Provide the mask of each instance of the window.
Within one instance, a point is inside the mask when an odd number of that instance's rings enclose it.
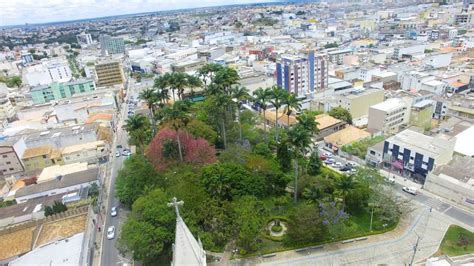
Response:
[[[375,151],[371,150],[370,153],[371,155],[375,155]]]
[[[12,163],[9,161],[5,163],[8,165]]]
[[[42,155],[42,158],[47,158],[47,155]]]
[[[15,169],[13,168],[9,168],[10,171],[13,171]]]
[[[3,158],[7,158],[9,156],[7,155],[2,155]]]

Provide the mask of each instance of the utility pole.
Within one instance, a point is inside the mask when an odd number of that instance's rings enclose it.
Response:
[[[418,247],[420,239],[420,238],[417,234],[417,240],[414,247],[413,252],[413,254],[409,264],[409,266],[412,266],[413,264],[413,260],[414,262],[415,257]]]

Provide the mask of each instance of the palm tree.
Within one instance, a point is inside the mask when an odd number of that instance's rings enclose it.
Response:
[[[187,84],[188,86],[191,90],[191,95],[194,96],[194,88],[200,87],[202,86],[202,82],[201,81],[198,77],[191,75],[187,75]]]
[[[287,120],[287,126],[290,127],[290,115],[292,114],[293,110],[299,111],[301,109],[301,105],[296,97],[296,95],[292,93],[289,93],[285,99],[284,98],[283,104],[286,105],[285,110],[286,110]]]
[[[279,120],[278,115],[278,111],[280,107],[281,107],[283,102],[288,96],[288,92],[280,87],[274,85],[271,89],[271,102],[275,108],[275,120],[276,138],[277,142],[279,137],[279,133],[278,120]]]
[[[203,86],[204,89],[207,90],[208,83],[208,79],[210,79],[210,83],[213,83],[213,79],[215,74],[216,73],[223,68],[221,65],[213,63],[208,63],[197,70],[197,76],[202,80]]]
[[[242,129],[240,115],[240,110],[242,106],[242,102],[251,99],[251,97],[247,88],[238,86],[240,87],[235,87],[231,90],[232,98],[232,99],[236,101],[237,109],[237,115],[239,127],[239,139],[241,144],[243,143],[242,134]]]
[[[149,110],[150,119],[151,119],[153,127],[153,133],[155,133],[156,124],[155,121],[155,108],[158,101],[158,97],[157,93],[154,89],[148,88],[139,93],[139,99],[144,100],[146,103]]]
[[[294,196],[295,202],[297,202],[297,188],[299,172],[300,172],[299,160],[305,156],[308,150],[307,150],[311,143],[311,133],[300,124],[296,124],[298,125],[291,127],[288,131],[288,141],[290,145],[292,152],[294,165],[295,169],[294,168],[295,173]]]
[[[259,107],[262,111],[263,109],[264,125],[264,131],[266,132],[267,119],[266,118],[266,112],[267,106],[269,102],[270,98],[270,91],[267,87],[267,89],[258,88],[257,90],[253,92],[255,105],[256,104],[258,104]]]
[[[317,134],[319,131],[318,127],[317,129],[318,123],[315,119],[315,115],[314,112],[308,111],[307,110],[305,111],[296,117],[298,124],[302,125],[304,129],[308,130],[311,134]]]
[[[237,71],[234,69],[227,67],[223,67],[225,68],[222,68],[218,71],[215,74],[213,81],[214,84],[218,84],[225,92],[225,93],[230,94],[230,90],[232,86],[238,84],[238,82],[240,78]]]
[[[179,136],[179,130],[186,127],[190,120],[189,112],[189,103],[186,101],[180,101],[182,100],[174,102],[172,106],[168,106],[162,109],[162,122],[166,122],[170,123],[171,127],[176,131],[176,135],[178,146],[180,161],[183,161],[183,157],[180,137]]]
[[[172,88],[174,88],[177,92],[178,98],[179,100],[183,100],[182,98],[184,93],[184,89],[188,86],[187,74],[179,72],[174,72],[172,73],[171,84]],[[173,100],[175,100],[174,97]]]
[[[342,175],[336,179],[335,184],[338,191],[340,193],[343,205],[344,207],[346,200],[347,196],[351,191],[357,187],[357,183],[353,175]]]
[[[139,146],[141,151],[143,152],[144,150],[144,144],[147,136],[146,132],[149,127],[149,122],[147,118],[145,116],[141,115],[134,115],[129,117],[125,120],[125,124],[123,127],[127,132],[129,134],[131,141],[131,143],[135,143]]]

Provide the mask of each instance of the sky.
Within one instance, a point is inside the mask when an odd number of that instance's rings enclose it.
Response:
[[[18,25],[28,23],[42,23],[100,17],[107,16],[138,13],[186,8],[202,7],[223,5],[253,3],[258,2],[253,0],[0,0],[0,26],[11,25]],[[260,2],[269,2],[269,0],[257,0]]]

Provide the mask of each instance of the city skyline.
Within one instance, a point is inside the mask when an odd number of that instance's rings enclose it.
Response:
[[[37,2],[32,0],[21,1],[19,0],[13,0],[8,2],[2,3],[2,9],[0,9],[0,26],[6,26],[28,24],[36,24],[78,20],[141,13],[148,12],[207,7],[212,7],[224,5],[243,4],[253,4],[257,2],[250,0],[205,0],[201,1],[181,0],[127,0],[123,1],[119,0],[49,0]],[[273,0],[259,0],[258,3],[273,2],[277,2]]]

